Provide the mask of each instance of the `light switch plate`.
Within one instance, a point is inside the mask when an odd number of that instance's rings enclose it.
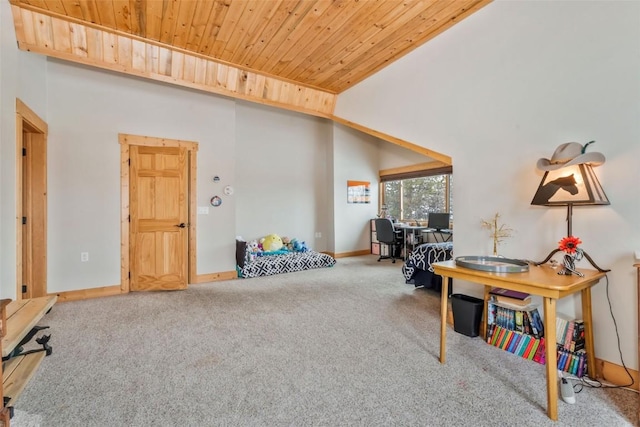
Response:
[[[209,213],[209,208],[207,206],[201,207],[203,206],[199,206],[197,209],[197,213],[200,214],[208,215]]]
[[[635,256],[636,260],[640,260],[640,250],[636,250],[635,252]]]

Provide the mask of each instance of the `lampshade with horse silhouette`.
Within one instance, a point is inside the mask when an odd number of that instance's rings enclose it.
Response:
[[[572,216],[573,206],[590,205],[610,205],[609,201],[593,170],[593,166],[598,166],[604,163],[605,159],[601,153],[593,152],[586,152],[587,147],[595,141],[591,141],[583,146],[577,142],[566,143],[559,146],[550,159],[538,159],[537,168],[546,171],[531,203],[532,205],[551,206],[567,206],[567,238],[573,238],[572,227]],[[586,252],[580,251],[599,271],[606,271],[596,265]],[[550,253],[547,258],[538,265],[547,262],[558,249]],[[569,272],[577,273],[570,267]],[[579,243],[579,238],[574,240]]]
[[[532,205],[555,206],[580,205],[609,205],[610,203],[599,182],[590,164],[578,164],[551,171],[546,171],[535,195],[531,203]]]

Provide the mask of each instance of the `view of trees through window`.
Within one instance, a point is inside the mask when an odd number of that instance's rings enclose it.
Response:
[[[451,190],[452,175],[448,174],[383,182],[383,202],[387,207],[386,212],[388,216],[401,220],[426,220],[429,212],[449,212],[453,215]]]

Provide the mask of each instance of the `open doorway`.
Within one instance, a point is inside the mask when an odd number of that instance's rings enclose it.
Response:
[[[16,166],[17,186],[16,193],[17,207],[16,211],[17,231],[16,263],[17,267],[17,299],[34,298],[47,295],[47,142],[48,126],[44,121],[20,100],[16,98]]]

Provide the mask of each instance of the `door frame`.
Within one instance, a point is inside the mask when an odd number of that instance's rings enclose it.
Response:
[[[120,133],[118,138],[121,149],[121,292],[126,293],[130,292],[130,248],[129,243],[130,237],[129,216],[130,192],[129,194],[130,178],[129,170],[130,164],[130,146],[178,147],[187,149],[188,165],[188,175],[187,180],[188,184],[187,195],[188,215],[189,219],[187,257],[187,279],[188,285],[195,282],[197,271],[196,237],[197,201],[196,185],[197,181],[197,160],[198,142],[125,134]]]
[[[16,97],[16,257],[16,299],[39,297],[47,295],[47,150],[48,124],[43,120],[20,99]],[[26,292],[22,292],[25,275],[28,279]],[[32,178],[25,184],[23,177],[25,172]],[[23,156],[23,148],[27,149],[27,157]],[[24,226],[23,217],[28,218]],[[23,250],[29,250],[25,257]]]

